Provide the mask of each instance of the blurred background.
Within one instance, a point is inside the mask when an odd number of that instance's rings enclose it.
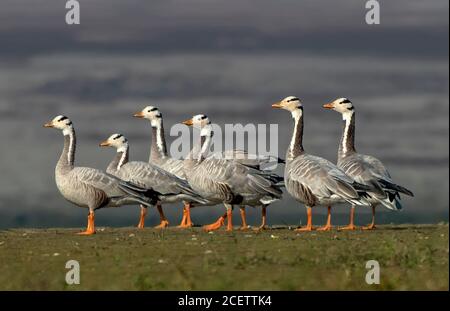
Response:
[[[0,15],[0,227],[81,227],[85,225],[87,211],[65,201],[57,191],[54,181],[54,168],[64,142],[60,133],[42,128],[42,124],[58,114],[66,114],[74,121],[78,138],[76,165],[105,168],[114,154],[112,150],[101,150],[97,144],[114,132],[121,132],[130,138],[132,159],[147,161],[151,137],[149,123],[131,118],[133,113],[148,105],[158,106],[164,115],[166,128],[195,114],[205,113],[216,123],[279,123],[279,153],[284,157],[292,129],[289,114],[270,109],[270,103],[292,94],[302,98],[305,108],[305,148],[308,152],[335,161],[341,130],[341,117],[335,112],[325,111],[321,105],[338,97],[350,97],[357,109],[357,148],[359,152],[376,156],[384,162],[396,182],[412,190],[417,196],[403,199],[404,210],[397,213],[379,209],[378,223],[432,223],[448,221],[449,205],[449,64],[448,51],[449,2],[445,0],[424,1],[418,0],[381,1],[381,25],[365,24],[365,1],[226,0],[147,0],[81,0],[81,25],[68,26],[65,22],[65,0],[1,0]],[[269,224],[305,224],[305,209],[286,195],[284,200],[268,208]],[[128,207],[99,211],[96,220],[99,226],[128,226],[137,224],[139,207]],[[223,212],[222,207],[196,208],[191,215],[195,223],[211,222]],[[172,225],[181,220],[181,203],[165,208]],[[335,208],[334,222],[339,225],[347,222],[349,206]],[[359,208],[357,222],[362,225],[370,220],[369,209]],[[260,210],[249,209],[249,224],[259,224]],[[324,222],[325,209],[316,209],[314,223]],[[159,222],[155,211],[150,211],[147,224],[151,225]]]

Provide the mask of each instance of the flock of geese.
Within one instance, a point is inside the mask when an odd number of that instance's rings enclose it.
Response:
[[[375,229],[375,207],[380,204],[391,210],[401,210],[400,193],[413,196],[411,191],[393,182],[382,162],[374,157],[357,153],[355,147],[355,107],[348,98],[339,98],[323,107],[341,113],[344,121],[343,134],[339,145],[337,165],[323,158],[306,153],[303,147],[303,128],[304,118],[303,105],[297,97],[289,96],[271,106],[290,111],[294,123],[293,134],[284,160],[278,159],[278,163],[285,163],[284,178],[262,168],[269,158],[250,154],[241,150],[229,150],[219,154],[210,152],[213,133],[210,119],[205,115],[196,115],[182,123],[200,130],[200,139],[185,159],[174,159],[168,154],[165,140],[162,114],[156,107],[148,106],[133,116],[149,120],[152,128],[152,138],[149,162],[129,161],[129,142],[123,134],[113,134],[99,145],[115,148],[117,152],[105,171],[92,168],[75,166],[76,135],[72,121],[67,116],[58,116],[43,126],[61,130],[64,136],[64,148],[55,169],[56,185],[63,197],[75,205],[89,209],[87,229],[79,234],[90,235],[95,233],[94,212],[101,208],[140,204],[141,212],[138,227],[143,228],[148,207],[156,206],[160,216],[159,228],[166,228],[169,224],[161,206],[166,203],[183,202],[183,215],[179,228],[192,228],[191,209],[198,206],[212,206],[223,203],[226,211],[215,223],[203,226],[206,231],[217,230],[227,222],[227,231],[233,230],[232,215],[233,206],[239,206],[242,220],[241,230],[249,228],[246,221],[245,206],[261,206],[262,220],[259,230],[266,228],[266,209],[268,205],[282,198],[284,186],[291,196],[306,206],[307,214],[307,224],[296,231],[314,231],[312,220],[312,207],[323,206],[328,208],[327,223],[316,230],[332,230],[331,209],[334,204],[351,203],[350,223],[341,230],[355,230],[354,215],[356,205],[372,207],[372,223],[362,229]]]

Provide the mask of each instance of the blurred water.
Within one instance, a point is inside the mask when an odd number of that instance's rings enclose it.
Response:
[[[10,2],[1,13],[0,45],[0,227],[21,226],[79,226],[84,223],[86,211],[72,206],[61,198],[54,184],[53,170],[62,147],[62,134],[42,128],[42,124],[58,114],[66,114],[74,121],[79,142],[76,159],[79,165],[104,168],[113,156],[113,150],[99,150],[98,143],[114,132],[122,132],[130,138],[132,159],[145,161],[148,157],[150,130],[149,123],[131,118],[133,113],[147,105],[158,106],[164,114],[166,129],[194,114],[205,113],[217,124],[234,123],[279,124],[279,149],[283,157],[291,134],[291,122],[288,113],[272,110],[269,104],[290,94],[302,98],[305,108],[305,147],[307,152],[335,160],[342,122],[336,112],[322,110],[322,104],[338,97],[350,97],[357,109],[357,150],[376,156],[384,162],[397,182],[414,191],[416,197],[404,199],[405,208],[401,213],[384,212],[380,214],[380,222],[409,222],[418,223],[448,221],[449,130],[448,73],[448,1],[437,1],[425,7],[420,1],[403,2],[405,11],[392,4],[387,5],[385,18],[379,30],[369,30],[356,17],[337,25],[331,30],[321,25],[322,20],[308,19],[308,13],[328,14],[327,7],[308,0],[302,5],[289,1],[284,5],[291,8],[272,12],[279,22],[270,24],[272,4],[266,0],[251,19],[246,19],[252,1],[243,1],[241,15],[233,15],[232,10],[211,13],[204,1],[197,1],[205,11],[184,11],[155,1],[155,11],[148,10],[150,5],[132,8],[132,3],[103,11],[92,4],[79,31],[61,27],[55,19],[62,10],[40,0],[39,14],[32,15],[20,28],[15,17],[30,14],[23,1]],[[269,208],[269,222],[279,224],[304,222],[304,209],[287,196]],[[130,225],[137,221],[138,209],[133,206],[98,213],[99,225]],[[192,215],[198,223],[210,221],[223,211],[219,208],[197,208]],[[180,218],[180,204],[167,208],[173,224]],[[346,222],[348,207],[338,207],[335,215],[338,222]],[[355,12],[355,1],[350,1],[337,11],[346,15]],[[112,22],[122,9],[130,24]],[[162,10],[172,22],[178,16],[180,23],[164,23],[156,8]],[[259,211],[250,211],[250,222],[259,222]],[[144,30],[155,26],[155,18],[162,27],[149,33]],[[361,210],[363,222],[370,220],[367,211]],[[289,19],[295,17],[294,11],[305,18],[295,21]],[[233,16],[233,26],[227,24],[227,17]],[[109,31],[107,25],[122,31]],[[214,28],[211,14],[217,18]],[[229,7],[218,1],[221,8]],[[141,22],[131,23],[134,18]]]

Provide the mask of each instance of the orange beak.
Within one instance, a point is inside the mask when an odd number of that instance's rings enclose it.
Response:
[[[53,128],[54,126],[52,121],[48,122],[43,125],[43,127],[48,128]]]
[[[135,113],[133,116],[137,118],[144,118],[144,115],[142,111]]]
[[[272,103],[272,108],[283,108],[283,106],[281,102],[277,102],[273,104]]]
[[[323,108],[330,109],[334,109],[334,104],[332,103],[326,103],[328,104],[324,104],[323,107]]]
[[[100,147],[106,147],[111,145],[109,141],[107,140],[104,141],[99,144]]]
[[[189,119],[182,122],[182,123],[186,125],[191,126],[193,125],[193,120],[191,119]]]

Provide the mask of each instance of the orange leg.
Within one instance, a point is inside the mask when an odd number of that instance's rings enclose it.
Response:
[[[226,231],[233,231],[232,218],[232,208],[227,208],[227,227]]]
[[[240,226],[239,230],[248,230],[249,227],[246,221],[246,215],[245,206],[241,206],[240,208],[240,212],[242,223],[241,228]]]
[[[91,235],[96,233],[95,229],[94,218],[94,212],[92,211],[90,211],[88,217],[88,221],[87,228],[85,231],[77,233],[79,235]]]
[[[370,225],[362,227],[363,230],[372,230],[376,228],[375,223],[375,205],[372,205],[372,221]]]
[[[186,205],[184,205],[183,210],[183,214],[182,219],[180,223],[177,227],[178,228],[185,228],[186,224],[186,220],[187,214],[186,209]]]
[[[266,210],[267,206],[263,205],[265,206],[262,206],[262,222],[259,228],[257,229],[260,230],[265,230],[266,228]]]
[[[203,230],[207,231],[211,231],[218,230],[223,224],[224,226],[225,218],[227,215],[227,213],[226,213],[220,217],[219,218],[215,223],[208,225],[203,226]]]
[[[177,227],[180,228],[188,228],[193,227],[194,223],[193,225],[190,214],[191,203],[185,203],[183,210],[183,218],[181,224]]]
[[[312,221],[312,209],[311,207],[307,207],[307,225],[304,227],[299,228],[295,229],[295,231],[300,232],[311,231],[313,230]]]
[[[147,207],[146,207],[143,205],[141,205],[140,218],[139,222],[136,228],[143,229],[145,225],[145,219],[147,212]]]
[[[156,206],[158,211],[160,215],[160,224],[154,228],[160,229],[167,228],[169,224],[169,223],[164,214],[161,204],[158,202]]]
[[[357,228],[354,224],[354,217],[355,209],[355,205],[352,205],[350,213],[350,221],[349,225],[339,228],[339,230],[356,230]]]
[[[189,202],[186,206],[186,213],[187,217],[186,222],[187,227],[193,227],[194,225],[191,219],[191,215],[190,212],[191,208],[191,204]]]
[[[317,231],[330,231],[332,229],[331,222],[331,206],[328,206],[328,209],[327,222],[325,226],[321,227],[318,228]]]

